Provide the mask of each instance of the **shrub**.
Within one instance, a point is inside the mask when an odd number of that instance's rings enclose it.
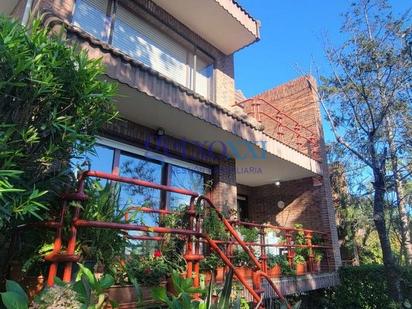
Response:
[[[60,36],[54,35],[38,20],[34,21],[31,28],[27,29],[16,22],[0,16],[0,214],[0,235],[5,235],[0,240],[0,247],[7,253],[12,230],[15,226],[28,222],[50,217],[59,211],[58,197],[72,182],[69,163],[72,158],[92,149],[95,140],[95,136],[103,125],[117,115],[112,98],[115,93],[115,85],[102,80],[104,69],[100,60],[89,60],[86,51],[79,51],[76,46],[69,47]],[[7,258],[0,256],[0,262],[7,262]],[[35,239],[35,243],[41,243],[41,239]]]
[[[269,268],[273,268],[275,265],[279,265],[282,269],[287,266],[288,268],[289,266],[287,259],[285,255],[276,255],[269,253],[267,255],[267,265]]]
[[[251,227],[240,226],[239,229],[239,231],[243,238],[243,242],[244,241],[248,243],[254,243],[258,242],[259,236],[259,231],[257,228],[253,227],[249,228]]]
[[[356,267],[342,267],[339,271],[340,281],[340,285],[334,288],[315,291],[309,293],[303,297],[304,308],[328,308],[345,309],[349,308],[364,309],[397,308],[407,308],[412,302],[412,268],[400,268],[401,278],[401,288],[404,299],[403,306],[393,304],[388,296],[386,280],[383,265],[363,265]]]
[[[0,194],[1,212],[6,216],[1,216],[0,228],[6,228],[12,220],[33,216],[44,216],[45,209],[55,202],[56,196],[62,191],[67,180],[67,167],[71,157],[82,154],[93,146],[97,132],[104,124],[116,115],[115,107],[111,100],[115,92],[115,86],[100,79],[105,70],[99,60],[89,60],[86,52],[67,46],[61,37],[51,35],[48,29],[41,24],[40,20],[35,20],[30,30],[26,29],[18,23],[0,16],[0,137],[2,141],[0,152],[1,187],[8,186],[9,190]],[[12,169],[13,174],[4,174]]]

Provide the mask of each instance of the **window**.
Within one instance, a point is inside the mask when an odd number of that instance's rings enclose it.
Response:
[[[160,184],[162,175],[162,165],[128,153],[120,152],[119,171],[120,176],[124,176],[130,178],[139,179]],[[153,209],[160,209],[160,200],[161,194],[160,190],[128,184],[121,183],[120,200],[121,208],[126,208],[130,206],[146,207]],[[140,213],[137,218],[140,223],[151,226],[156,225],[159,219],[158,214]]]
[[[107,31],[111,21],[111,17],[107,16],[107,11],[109,3],[109,0],[77,0],[75,6],[75,10],[73,16],[73,24],[91,34],[97,38],[103,41],[108,41],[108,35]]]
[[[163,75],[209,99],[213,99],[213,80],[214,60],[203,53],[187,42],[184,46],[140,17],[134,14],[127,8],[123,6],[116,0],[77,0],[73,16],[73,24],[79,27],[99,39],[108,42],[133,58]]]
[[[162,184],[185,189],[196,192],[200,194],[204,193],[204,185],[206,180],[206,176],[211,173],[210,169],[198,165],[159,155],[156,156],[150,152],[142,149],[106,139],[99,139],[100,143],[96,145],[94,151],[88,154],[83,158],[77,158],[71,163],[78,168],[87,169],[83,162],[88,161],[90,164],[90,169],[118,175],[147,181],[158,184]],[[137,206],[155,209],[163,209],[176,210],[190,204],[190,197],[182,194],[161,192],[160,190],[144,187],[122,183],[120,187],[120,194],[119,205],[121,209],[131,206]],[[140,213],[136,219],[143,222],[147,225],[156,225],[159,219],[158,215]]]
[[[187,69],[186,65],[187,55],[187,50],[156,29],[121,6],[119,6],[116,13],[116,20],[113,33],[112,45],[128,54],[132,57],[162,74],[174,80],[183,85],[187,86]]]
[[[206,58],[202,58],[198,56],[196,58],[196,68],[195,87],[195,91],[206,98],[210,98],[212,95],[211,91],[212,87],[211,83],[213,74],[213,63],[211,59],[206,60]]]

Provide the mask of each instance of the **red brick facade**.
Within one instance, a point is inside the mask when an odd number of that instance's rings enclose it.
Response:
[[[293,227],[295,223],[300,223],[306,228],[322,231],[330,235],[329,242],[334,248],[329,254],[332,265],[335,269],[341,265],[335,219],[335,213],[332,202],[331,188],[321,121],[321,115],[317,96],[316,81],[310,76],[304,76],[258,95],[254,98],[262,98],[270,104],[261,101],[260,110],[276,118],[276,111],[268,105],[271,104],[300,123],[311,130],[316,134],[316,141],[318,145],[315,158],[321,161],[323,178],[306,178],[297,180],[281,182],[279,188],[273,184],[256,187],[238,186],[238,194],[248,195],[248,202],[250,206],[249,219],[260,223],[269,222],[276,225]],[[262,116],[260,120],[264,125],[266,134],[276,135],[277,125],[273,120]],[[295,143],[289,142],[294,138],[291,132],[285,131],[283,141],[293,148],[303,152],[302,148],[298,148]],[[251,101],[244,104],[245,111],[251,114],[254,110]],[[279,209],[276,205],[279,200],[285,202],[285,209]],[[306,154],[311,155],[310,150]]]
[[[289,146],[314,158],[319,159],[318,151],[319,147],[309,146],[303,138],[298,141],[303,144],[299,146],[296,134],[285,128],[287,127],[295,129],[295,125],[292,120],[281,114],[280,122],[284,125],[279,130],[279,124],[272,119],[277,119],[278,113],[277,109],[298,122],[301,127],[308,129],[300,128],[301,134],[308,137],[312,131],[314,138],[314,144],[319,145],[321,137],[321,125],[319,108],[316,91],[316,81],[310,76],[303,76],[255,96],[249,101],[243,104],[245,112],[253,115],[257,111],[254,105],[258,104],[259,115],[256,116],[264,126],[264,132],[283,142]]]

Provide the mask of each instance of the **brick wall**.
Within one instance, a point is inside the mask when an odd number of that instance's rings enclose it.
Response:
[[[293,148],[318,159],[319,157],[315,152],[319,151],[318,147],[308,146],[306,140],[300,139],[303,144],[302,146],[298,146],[295,133],[285,128],[280,128],[283,135],[279,135],[279,124],[264,114],[276,118],[278,112],[270,106],[272,105],[298,122],[302,126],[307,128],[314,133],[315,143],[319,145],[321,133],[321,127],[319,106],[316,94],[316,81],[310,76],[303,76],[257,95],[251,99],[263,99],[269,103],[257,100],[248,102],[244,104],[244,110],[248,113],[253,114],[254,110],[253,104],[259,104],[260,120],[265,127],[264,131],[268,134],[281,141]],[[284,116],[281,123],[291,128],[295,126],[293,122]],[[303,129],[301,131],[303,135],[310,136],[310,132]]]
[[[307,228],[326,232],[329,236],[329,244],[334,248],[327,253],[331,258],[333,268],[339,267],[341,263],[335,217],[335,212],[332,202],[332,195],[326,155],[326,149],[323,134],[320,109],[317,96],[316,81],[310,76],[304,76],[258,95],[255,97],[264,99],[286,114],[292,117],[302,125],[311,129],[316,135],[317,151],[315,159],[321,160],[322,176],[315,181],[310,178],[282,182],[278,188],[274,184],[250,188],[245,186],[239,186],[238,193],[248,195],[249,210],[249,219],[260,223],[269,222],[275,225],[288,226],[292,227],[296,223],[301,223]],[[261,120],[265,127],[265,132],[272,135],[276,133],[276,124],[271,120],[262,116]],[[275,110],[264,103],[261,103],[260,110],[275,116]],[[293,143],[289,141],[290,136],[285,131],[285,137],[283,141],[291,147],[304,152]],[[284,201],[286,206],[282,211],[276,206],[279,200]],[[245,103],[245,112],[254,112],[251,104]]]
[[[139,16],[145,19],[178,41],[185,45],[189,42],[205,52],[215,60],[214,80],[215,88],[214,95],[216,103],[225,107],[229,108],[235,103],[234,66],[233,55],[226,55],[194,32],[160,7],[149,0],[136,0],[134,1],[121,1],[129,8]],[[75,0],[38,0],[34,7],[41,11],[45,10],[52,11],[56,16],[69,21],[72,13]]]
[[[294,224],[300,223],[306,228],[328,233],[328,244],[335,248],[328,251],[330,267],[334,268],[340,266],[340,255],[335,256],[335,250],[340,250],[336,240],[333,236],[336,232],[336,225],[331,221],[329,205],[330,200],[327,196],[327,185],[319,182],[311,177],[297,180],[281,182],[280,186],[272,184],[254,187],[250,187],[242,185],[238,185],[238,194],[246,195],[248,199],[248,219],[253,222],[262,223],[269,223],[278,226],[294,227]],[[285,206],[282,210],[277,205],[279,201],[285,202]]]
[[[227,209],[236,207],[236,199],[237,195],[236,184],[236,176],[235,163],[233,159],[229,159],[221,155],[209,151],[187,141],[180,140],[170,136],[166,136],[158,137],[155,131],[132,122],[122,119],[106,125],[101,134],[102,136],[119,141],[165,155],[186,161],[204,165],[212,169],[212,186],[209,194],[211,199],[219,209]]]
[[[321,198],[320,192],[320,188],[313,186],[313,178],[304,178],[304,179],[282,182],[279,187],[273,184],[265,185],[252,188],[245,186],[238,190],[238,194],[244,194],[248,196],[249,212],[248,214],[250,221],[270,223],[274,225],[293,227],[295,223],[300,223],[310,229],[326,231],[319,218]],[[278,201],[285,201],[285,209],[279,209],[277,205]]]

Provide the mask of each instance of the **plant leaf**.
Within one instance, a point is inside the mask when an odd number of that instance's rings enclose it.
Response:
[[[18,294],[25,299],[25,300],[28,305],[29,300],[26,293],[22,287],[16,282],[15,281],[7,280],[6,283],[6,291],[10,292],[14,292]]]
[[[99,282],[100,288],[102,289],[106,289],[112,286],[115,282],[114,278],[111,275],[107,274],[102,277],[102,278]]]
[[[28,304],[25,298],[16,292],[8,291],[9,292],[0,293],[1,294],[1,298],[4,305],[7,309],[26,309],[28,308]]]

